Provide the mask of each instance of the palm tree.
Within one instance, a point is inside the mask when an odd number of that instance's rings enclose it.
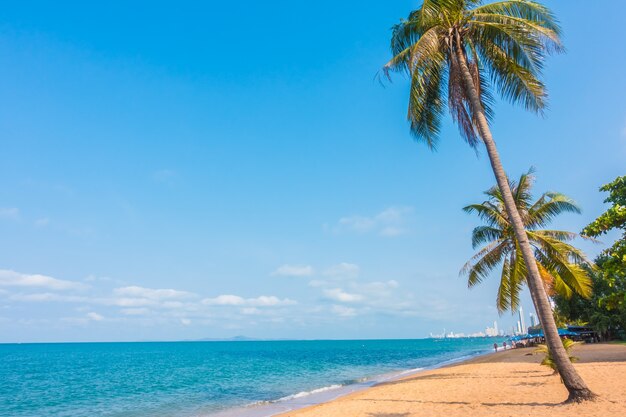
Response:
[[[587,271],[581,265],[590,264],[582,252],[566,242],[580,236],[575,233],[565,231],[543,229],[554,217],[563,212],[581,213],[573,200],[562,194],[553,192],[545,193],[536,201],[532,201],[531,190],[534,178],[531,171],[521,176],[518,182],[511,182],[510,187],[517,209],[521,216],[526,230],[527,238],[533,248],[537,264],[547,293],[553,295],[557,293],[567,298],[576,293],[587,299],[591,296],[591,279]],[[527,282],[527,271],[505,207],[501,192],[496,186],[485,192],[489,199],[479,204],[473,204],[463,208],[467,213],[476,213],[487,224],[474,228],[472,235],[473,248],[485,244],[483,248],[466,263],[460,273],[468,276],[468,286],[472,287],[481,282],[498,266],[502,267],[496,305],[500,313],[510,309],[514,311],[519,307],[519,296],[522,286]]]
[[[535,2],[527,0],[506,0],[483,5],[480,0],[423,0],[422,5],[392,29],[391,46],[393,57],[382,69],[388,77],[391,71],[406,72],[411,80],[408,111],[411,132],[418,141],[423,141],[431,148],[435,148],[442,118],[447,107],[466,141],[473,147],[484,143],[502,198],[527,269],[527,282],[557,368],[569,392],[568,401],[581,401],[595,397],[570,362],[559,338],[551,307],[520,214],[517,209],[490,129],[492,89],[513,103],[520,103],[527,109],[540,113],[545,106],[547,93],[540,79],[544,59],[549,53],[562,51],[559,25],[549,9]]]

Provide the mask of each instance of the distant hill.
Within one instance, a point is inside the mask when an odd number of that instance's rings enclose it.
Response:
[[[197,339],[193,341],[228,341],[237,342],[254,341],[258,341],[263,339],[259,339],[251,338],[246,336],[238,335],[240,336],[236,336],[229,338],[207,338]]]

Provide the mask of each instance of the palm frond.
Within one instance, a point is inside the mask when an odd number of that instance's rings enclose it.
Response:
[[[468,287],[472,287],[481,282],[493,271],[504,258],[507,253],[508,245],[507,241],[496,241],[482,249],[469,260],[463,267],[460,272],[460,275],[468,275]]]
[[[486,201],[481,204],[476,204],[468,205],[462,209],[467,213],[476,213],[480,219],[486,222],[489,226],[496,227],[505,228],[510,226],[508,216],[501,208],[496,206],[489,201]]]
[[[412,75],[408,113],[407,118],[410,123],[410,130],[414,137],[418,141],[424,141],[430,149],[435,149],[440,131],[441,119],[445,110],[445,103],[442,99],[443,81],[445,74],[445,57],[443,53],[439,52],[421,67],[419,71],[414,71]]]
[[[502,230],[494,227],[486,226],[477,226],[472,232],[472,247],[475,248],[482,244],[486,243],[490,243],[494,241],[499,240],[504,236]]]
[[[422,66],[427,64],[438,58],[440,53],[440,47],[439,49],[441,27],[435,26],[427,30],[422,34],[412,43],[408,43],[406,47],[394,54],[393,58],[383,66],[383,72],[390,80],[390,72],[394,71],[399,72],[405,72],[410,74],[414,71],[419,71]]]
[[[510,257],[506,257],[503,263],[501,275],[497,293],[496,298],[496,304],[498,312],[501,314],[505,311],[510,308],[511,302],[511,277],[513,266]]]
[[[579,250],[568,244],[541,234],[532,232],[528,232],[529,237],[539,248],[536,254],[542,266],[555,278],[554,289],[567,297],[568,291],[562,292],[564,284],[583,297],[587,298],[591,296],[592,286],[592,281],[587,271],[579,265],[589,263],[583,253]]]
[[[474,13],[472,17],[477,21],[486,22],[510,26],[517,26],[519,31],[525,31],[539,36],[544,47],[551,52],[563,52],[564,48],[560,39],[559,33],[550,28],[545,27],[538,23],[527,19],[490,13]]]
[[[486,39],[477,48],[483,59],[488,65],[491,77],[491,81],[502,97],[513,104],[521,104],[528,110],[536,112],[541,112],[545,108],[546,104],[547,93],[543,82],[529,69],[521,65],[496,43]]]
[[[561,193],[550,192],[542,195],[529,209],[529,219],[528,226],[535,228],[544,226],[552,220],[556,216],[565,212],[580,214],[581,210],[575,201]]]
[[[515,241],[515,249],[511,256],[511,260],[512,270],[511,270],[509,287],[510,287],[509,303],[508,307],[513,311],[517,310],[520,304],[520,294],[523,286],[526,282],[527,270],[521,252],[519,245]]]
[[[479,6],[472,10],[472,15],[483,14],[493,14],[508,17],[522,19],[536,24],[543,28],[550,30],[557,36],[561,36],[561,29],[557,19],[550,9],[537,2],[525,0],[505,0]]]

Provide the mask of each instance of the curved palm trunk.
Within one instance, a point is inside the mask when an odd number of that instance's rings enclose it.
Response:
[[[560,339],[552,311],[535,259],[533,252],[527,237],[525,228],[514,201],[506,175],[504,170],[483,109],[477,88],[471,75],[463,48],[459,33],[457,31],[454,54],[461,70],[463,84],[470,101],[471,106],[477,117],[477,127],[480,135],[485,144],[492,168],[502,195],[507,213],[513,227],[515,236],[519,244],[528,273],[527,280],[531,295],[537,311],[538,316],[542,325],[548,347],[554,359],[558,371],[564,384],[569,392],[568,402],[579,402],[594,398],[595,394],[590,390],[572,365]]]

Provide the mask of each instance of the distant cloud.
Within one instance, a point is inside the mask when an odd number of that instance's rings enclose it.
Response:
[[[301,277],[306,277],[314,275],[314,268],[309,265],[296,265],[284,264],[273,271],[271,275],[276,276]]]
[[[26,274],[17,272],[10,270],[0,270],[0,286],[17,287],[28,287],[45,288],[51,290],[76,290],[85,289],[86,285],[82,283],[58,279],[44,275],[34,274]]]
[[[203,304],[212,305],[224,305],[235,306],[244,305],[246,302],[244,298],[239,296],[233,295],[221,295],[214,298],[205,298],[202,302]]]
[[[194,293],[170,289],[154,289],[137,286],[128,286],[114,289],[114,294],[118,296],[127,297],[145,298],[151,300],[156,300],[177,299],[193,297],[196,295]]]
[[[324,294],[328,299],[340,302],[346,302],[348,303],[361,301],[365,298],[362,295],[358,294],[347,293],[340,288],[335,288],[329,289],[324,290]]]
[[[248,298],[246,299],[242,297],[234,295],[221,295],[214,298],[206,298],[202,300],[202,303],[206,305],[229,306],[242,306],[265,307],[271,307],[297,304],[295,301],[286,298],[282,300],[274,296],[260,296],[256,298]]]
[[[334,233],[350,232],[363,234],[368,233],[374,233],[380,236],[389,237],[395,237],[404,234],[408,232],[408,221],[413,212],[413,208],[406,206],[393,206],[387,208],[379,213],[372,216],[354,215],[340,218],[336,225],[332,229]]]
[[[104,320],[104,316],[101,315],[95,312],[90,312],[86,315],[88,319],[95,321],[100,321]]]
[[[423,312],[425,307],[418,305],[411,294],[399,290],[399,283],[393,280],[361,281],[361,267],[353,263],[342,262],[320,269],[318,280],[309,282],[309,290],[314,296],[302,303],[291,298],[268,295],[250,297],[234,294],[223,294],[205,298],[199,294],[174,288],[154,288],[137,285],[121,285],[113,278],[102,279],[88,276],[89,283],[69,281],[38,274],[25,274],[7,270],[0,270],[0,298],[7,309],[15,303],[56,303],[80,313],[80,316],[50,318],[51,322],[60,321],[69,325],[87,326],[97,322],[110,325],[117,323],[132,323],[138,326],[150,326],[163,324],[182,326],[219,326],[225,329],[268,323],[294,324],[299,326],[341,318],[347,320],[355,317],[380,315],[404,317],[417,317],[434,314],[438,306],[427,307],[433,312]],[[315,275],[314,267],[307,265],[284,265],[275,271],[276,275],[302,276]],[[34,311],[45,307],[33,307]],[[71,291],[81,289],[79,293]]]
[[[19,209],[14,207],[9,207],[11,208],[0,208],[0,219],[11,220],[18,220],[20,217],[20,211]]]
[[[54,302],[77,303],[89,302],[91,300],[87,297],[83,296],[67,295],[55,293],[47,292],[42,293],[36,292],[38,293],[33,293],[23,294],[25,293],[14,294],[10,296],[10,299],[14,301],[37,302]]]

